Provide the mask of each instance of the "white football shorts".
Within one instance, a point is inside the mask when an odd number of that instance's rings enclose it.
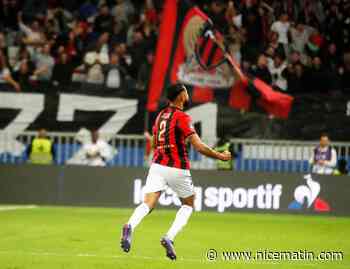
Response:
[[[177,194],[179,198],[186,198],[194,195],[194,188],[190,172],[189,170],[180,169],[161,165],[154,163],[150,167],[146,182],[144,190],[145,193],[151,193],[155,192],[164,191],[169,187]]]

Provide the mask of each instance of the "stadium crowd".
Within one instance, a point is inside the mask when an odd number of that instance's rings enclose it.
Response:
[[[50,85],[58,88],[68,87],[74,83],[86,83],[98,88],[142,92],[146,91],[151,71],[162,12],[162,0],[133,1],[129,0],[78,0],[74,1],[52,0],[5,0],[0,2],[0,89],[20,92],[35,88],[39,85]],[[216,26],[226,37],[228,47],[240,63],[243,70],[260,78],[282,91],[292,94],[314,91],[325,93],[336,91],[350,92],[350,0],[264,0],[237,0],[233,1],[213,0],[195,1],[210,17]]]

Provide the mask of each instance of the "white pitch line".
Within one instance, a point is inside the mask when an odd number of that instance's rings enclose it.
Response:
[[[38,206],[34,205],[26,205],[24,206],[0,206],[0,211],[9,211],[23,209],[31,209],[38,208]]]
[[[32,252],[22,251],[0,250],[0,255],[16,254],[17,255],[21,254],[25,255],[34,256],[44,256],[67,257],[95,258],[112,259],[130,259],[161,261],[169,260],[166,258],[161,258],[146,256],[141,256],[137,255],[134,256],[126,254],[127,255],[103,255],[88,253],[83,253],[71,254],[67,253],[43,252],[38,251]],[[178,261],[187,262],[193,262],[210,264],[214,264],[223,262],[225,263],[253,265],[276,265],[280,266],[282,263],[272,262],[268,262],[256,261],[252,262],[246,261],[223,261],[219,260],[210,262],[205,259],[206,258],[201,259],[191,258],[178,258]],[[301,263],[295,263],[296,266],[303,267],[312,267],[319,268],[321,264]],[[348,269],[350,265],[332,264],[338,268],[344,268]]]
[[[118,255],[103,255],[87,253],[80,253],[74,254],[64,253],[44,252],[40,252],[36,251],[34,252],[20,251],[0,250],[0,255],[13,254],[20,254],[32,256],[45,256],[66,257],[78,257],[97,258],[101,258],[106,259],[104,258],[115,259],[121,259],[125,258],[129,259],[131,258],[135,259],[150,260],[162,260],[162,261],[166,260],[166,258],[162,258],[143,256]],[[193,259],[193,261],[199,261],[201,260]],[[191,260],[187,259],[185,259],[189,261]]]

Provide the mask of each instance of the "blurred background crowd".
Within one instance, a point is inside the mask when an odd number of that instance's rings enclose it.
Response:
[[[163,1],[159,0],[134,1],[130,0],[2,0],[0,6],[0,89],[19,92],[34,89],[42,84],[59,89],[84,84],[95,89],[118,91],[127,94],[146,93],[152,67],[162,10]],[[244,71],[254,75],[271,84],[277,89],[291,94],[306,93],[314,91],[330,94],[337,92],[350,92],[350,1],[346,0],[237,0],[233,1],[215,0],[203,0],[195,1],[209,16],[217,27],[226,37],[228,48],[235,56]]]

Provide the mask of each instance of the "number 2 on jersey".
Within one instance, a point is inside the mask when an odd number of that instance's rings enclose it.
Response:
[[[159,128],[158,141],[163,142],[164,140],[164,136],[166,129],[166,120],[162,120],[160,123]]]

